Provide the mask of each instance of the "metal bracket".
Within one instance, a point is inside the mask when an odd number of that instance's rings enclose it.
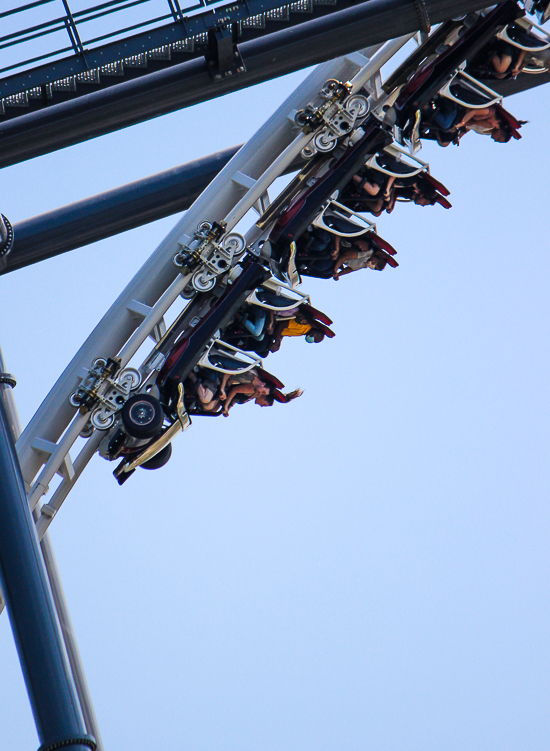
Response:
[[[334,116],[341,114],[343,110],[340,104],[350,93],[350,85],[337,80],[329,80],[319,93],[322,103],[318,106],[312,102],[308,103],[303,110],[299,110],[295,116],[295,121],[303,130],[307,134],[313,132],[323,125],[329,126],[341,135],[350,130],[354,118],[345,117],[348,126],[341,127],[340,119]]]
[[[193,239],[187,244],[183,242],[179,242],[180,250],[173,257],[173,263],[179,268],[181,273],[185,275],[196,269],[200,264],[205,250],[209,250],[212,246],[217,244],[225,232],[226,223],[221,223],[201,221],[194,232]]]
[[[236,23],[229,26],[223,25],[208,30],[208,50],[205,56],[208,66],[210,76],[215,80],[220,80],[226,77],[245,72],[246,68],[237,45],[237,37],[238,27]]]
[[[10,252],[13,246],[14,240],[14,233],[12,225],[5,215],[0,214],[0,258],[2,258]]]
[[[4,384],[9,386],[13,388],[17,385],[17,381],[13,375],[9,373],[2,372],[0,375],[0,384]]]
[[[107,380],[113,377],[120,367],[120,362],[119,358],[97,358],[92,364],[87,376],[83,379],[77,390],[70,395],[69,400],[71,405],[87,411],[97,402],[99,387]]]
[[[120,370],[120,357],[107,359],[101,358],[96,359],[78,388],[69,396],[69,401],[72,406],[79,408],[82,414],[91,411],[90,425],[98,430],[107,430],[114,424],[117,412],[123,407],[131,392],[141,384],[141,374],[135,368],[129,367]],[[83,437],[87,437],[88,429]]]
[[[137,318],[143,320],[147,317],[153,308],[137,300],[132,300],[126,309]],[[156,326],[154,326],[149,336],[157,344],[162,338],[166,331],[166,324],[163,317]]]
[[[32,448],[36,451],[43,454],[49,459],[57,448],[57,444],[53,442],[40,438],[35,438],[32,444]],[[71,481],[75,474],[73,464],[69,453],[67,453],[60,466],[57,472],[62,478]]]
[[[194,271],[190,284],[190,288],[198,292],[206,292],[214,287],[219,276],[229,271],[234,261],[240,257],[246,249],[246,240],[238,233],[234,232],[224,235],[226,226],[225,222],[217,223],[201,222],[194,234],[194,240],[188,245],[179,242],[180,250],[173,257],[174,264],[179,267],[182,273],[186,274]]]
[[[97,747],[97,742],[92,736],[82,735],[58,740],[52,743],[48,743],[41,745],[38,751],[56,751],[68,746],[79,745],[86,746],[92,751],[96,751]]]
[[[97,395],[97,406],[93,409],[90,420],[92,426],[99,430],[107,430],[114,424],[116,417],[116,413],[120,411],[132,392],[140,386],[141,382],[141,374],[136,368],[128,367],[118,372],[115,379],[109,377],[105,379],[106,388],[102,388]]]
[[[343,83],[336,80],[329,80],[318,94],[323,101],[319,106],[312,102],[308,103],[304,109],[297,112],[295,118],[296,124],[300,126],[306,135],[318,131],[313,141],[302,150],[302,156],[309,159],[316,151],[327,152],[335,148],[339,138],[350,135],[356,126],[358,120],[368,114],[370,107],[369,99],[361,94],[351,94],[351,86],[349,82]]]

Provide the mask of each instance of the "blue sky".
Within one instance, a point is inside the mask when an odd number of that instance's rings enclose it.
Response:
[[[266,364],[289,386],[306,389],[301,400],[264,410],[250,404],[233,410],[228,420],[196,420],[191,430],[175,442],[172,460],[161,472],[138,472],[120,489],[111,474],[113,467],[96,456],[50,528],[106,748],[185,749],[189,751],[334,751],[436,751],[548,749],[548,348],[547,90],[543,88],[508,99],[508,108],[528,123],[521,141],[503,145],[470,133],[458,149],[427,145],[421,155],[451,191],[452,209],[401,206],[378,222],[379,232],[398,249],[399,268],[355,273],[338,282],[306,280],[314,304],[333,317],[337,337],[316,347],[290,340]],[[305,74],[299,73],[3,170],[2,211],[14,222],[248,139]],[[23,423],[27,422],[82,341],[176,220],[172,217],[3,277],[0,339],[9,370],[17,376],[16,396]],[[0,618],[2,748],[19,751],[38,745],[6,614]]]

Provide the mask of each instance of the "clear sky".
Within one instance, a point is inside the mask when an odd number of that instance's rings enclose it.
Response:
[[[380,234],[398,248],[399,269],[357,272],[338,281],[305,280],[314,304],[332,316],[337,337],[318,346],[290,340],[265,364],[291,388],[305,388],[302,399],[263,410],[252,404],[234,408],[229,419],[196,419],[191,430],[175,442],[173,459],[159,472],[138,471],[121,489],[111,475],[114,467],[96,456],[55,519],[51,532],[106,749],[212,751],[508,751],[548,749],[549,650],[548,641],[548,232],[548,90],[543,88],[507,100],[509,110],[526,121],[523,140],[504,145],[470,133],[458,148],[424,147],[434,175],[451,189],[454,208],[403,206],[377,221]],[[248,139],[304,76],[303,72],[3,170],[0,210],[15,222]],[[1,278],[0,340],[9,370],[17,376],[16,399],[25,424],[72,356],[123,287],[177,220],[172,217]],[[27,751],[38,744],[7,617],[0,616],[0,750]]]

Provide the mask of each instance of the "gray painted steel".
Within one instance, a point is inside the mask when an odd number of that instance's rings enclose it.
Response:
[[[45,462],[43,453],[33,447],[37,440],[57,443],[75,416],[76,409],[70,405],[68,397],[78,384],[85,368],[89,368],[94,358],[115,356],[125,347],[142,322],[133,311],[136,301],[145,306],[153,306],[170,291],[171,286],[181,284],[181,277],[171,258],[179,249],[179,243],[192,235],[200,221],[222,221],[247,191],[235,178],[239,175],[246,175],[255,181],[271,166],[274,161],[295,139],[297,130],[290,114],[304,105],[317,93],[328,78],[350,79],[365,62],[358,62],[354,54],[320,66],[299,86],[222,170],[158,247],[100,321],[58,380],[16,443],[25,481],[30,485]],[[74,424],[57,445],[62,454],[65,450],[61,444],[72,445],[71,431],[80,432],[86,420],[84,415],[82,425]],[[37,486],[37,494],[43,491]]]
[[[240,45],[240,50],[247,72],[218,81],[211,80],[205,60],[193,60],[108,89],[0,124],[0,168],[80,142],[292,72],[420,29],[422,25],[415,0],[369,0],[358,5]],[[487,3],[482,0],[424,0],[432,24],[458,15],[483,8]]]
[[[104,748],[81,657],[69,612],[55,556],[49,534],[46,532],[40,541],[40,545],[58,619],[66,652],[87,732],[95,739],[97,746],[97,751],[103,751]],[[36,522],[40,515],[37,508],[33,513],[33,518]]]

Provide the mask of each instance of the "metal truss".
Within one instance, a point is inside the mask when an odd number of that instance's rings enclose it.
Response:
[[[347,54],[357,49],[383,42],[389,38],[421,30],[424,24],[417,0],[368,0],[293,27],[240,43],[237,48],[245,69],[234,75],[217,78],[211,75],[212,69],[203,58],[183,62],[136,79],[124,81],[104,90],[94,91],[73,101],[67,101],[0,123],[0,167],[7,166],[186,107]],[[483,8],[483,0],[421,0],[431,23],[438,23],[452,16],[464,14]]]
[[[8,118],[19,117],[32,110],[40,109],[136,78],[196,57],[206,56],[212,62],[213,75],[225,76],[236,72],[233,58],[225,66],[223,58],[227,47],[230,58],[234,57],[234,44],[268,34],[282,27],[289,28],[308,19],[320,17],[353,5],[355,0],[299,0],[290,3],[279,0],[238,0],[230,4],[214,0],[191,3],[167,0],[166,13],[96,37],[85,36],[86,29],[96,21],[108,15],[116,26],[117,16],[137,4],[119,0],[72,12],[66,0],[64,15],[40,24],[18,30],[0,38],[0,49],[16,49],[22,45],[44,40],[57,31],[66,30],[69,44],[28,59],[23,59],[0,70],[0,117]],[[0,13],[0,19],[12,18],[29,7],[25,5]],[[36,5],[48,5],[55,0],[40,0]],[[151,0],[140,0],[139,4],[147,4]],[[46,59],[51,62],[35,65]],[[139,29],[147,30],[129,35]],[[59,57],[68,52],[73,53],[65,57]]]

